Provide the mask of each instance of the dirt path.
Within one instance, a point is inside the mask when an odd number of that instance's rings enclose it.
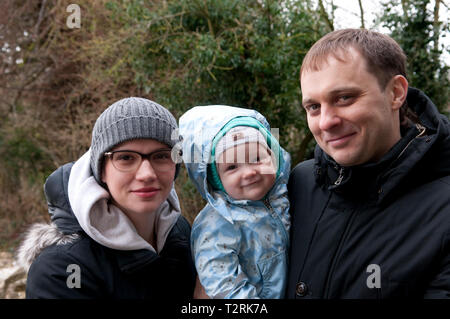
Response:
[[[12,254],[8,252],[0,252],[0,299],[20,299],[25,298],[25,290],[26,278],[25,274],[14,262],[14,258]]]

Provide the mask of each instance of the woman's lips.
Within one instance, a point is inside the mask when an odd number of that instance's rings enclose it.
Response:
[[[138,189],[131,191],[137,196],[143,198],[150,198],[156,195],[159,191],[159,189],[155,188],[140,188],[142,189]]]
[[[333,147],[340,147],[347,143],[356,133],[351,133],[349,134],[343,135],[339,137],[335,138],[328,139],[327,142],[327,143]]]

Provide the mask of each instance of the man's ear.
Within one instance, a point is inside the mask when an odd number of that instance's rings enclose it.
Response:
[[[408,82],[406,78],[404,76],[400,75],[396,75],[391,79],[391,83],[389,84],[389,88],[392,94],[391,95],[392,110],[399,110],[403,104],[406,99],[408,90]]]

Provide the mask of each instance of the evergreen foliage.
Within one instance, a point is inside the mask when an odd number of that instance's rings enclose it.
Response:
[[[306,0],[104,0],[76,0],[81,9],[81,29],[68,29],[66,8],[73,0],[47,0],[33,1],[5,0],[0,3],[0,136],[0,226],[4,230],[0,236],[0,246],[15,242],[28,224],[36,220],[49,219],[42,187],[46,177],[59,166],[80,157],[89,148],[92,127],[99,114],[111,103],[128,96],[139,96],[152,99],[170,109],[177,118],[194,105],[225,104],[256,109],[266,116],[272,127],[279,129],[281,145],[291,153],[293,165],[309,157],[315,143],[306,125],[305,114],[301,107],[299,72],[302,59],[311,45],[325,34],[333,29],[334,5],[329,13],[322,1]],[[448,33],[448,21],[443,23],[433,18],[429,0],[393,0],[386,3],[385,12],[380,19],[405,50],[408,57],[411,84],[426,92],[444,112],[448,107],[449,87],[448,67],[440,59],[445,48],[436,45],[436,36]],[[176,183],[184,215],[191,221],[204,205],[183,169]],[[404,14],[397,14],[402,3]]]

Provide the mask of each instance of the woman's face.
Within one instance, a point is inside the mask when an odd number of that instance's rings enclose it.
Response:
[[[107,185],[114,204],[120,208],[127,216],[138,214],[143,214],[152,213],[166,200],[173,185],[175,170],[175,163],[166,166],[163,172],[153,167],[148,158],[143,160],[136,168],[130,171],[122,171],[117,169],[112,162],[112,157],[106,157],[102,173],[102,181]],[[148,154],[160,150],[168,150],[168,146],[152,139],[138,139],[136,140],[130,140],[116,146],[110,151],[134,151],[144,154]],[[124,157],[119,160],[127,160],[130,158]],[[161,160],[158,156],[158,161]]]

